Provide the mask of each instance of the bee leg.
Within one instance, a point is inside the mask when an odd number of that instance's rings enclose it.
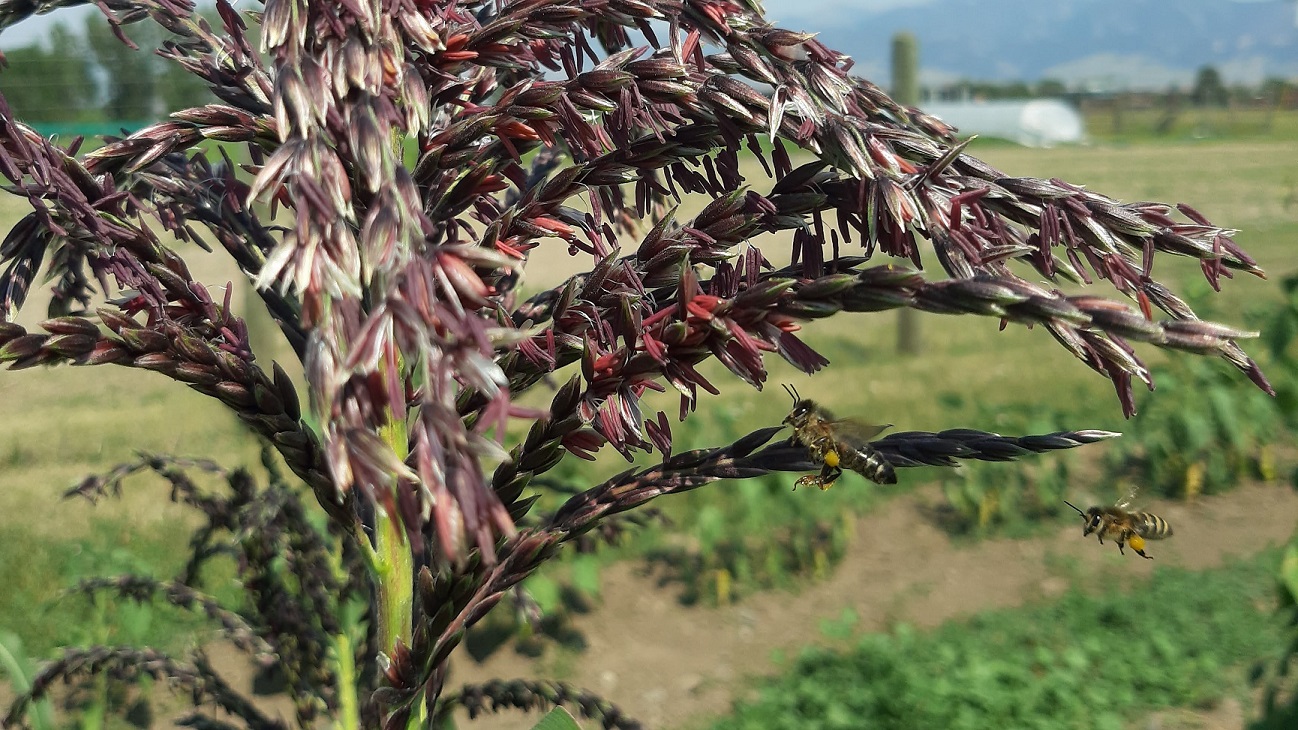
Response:
[[[1124,542],[1120,540],[1117,543],[1118,546],[1121,554],[1125,556]]]
[[[1129,542],[1130,545],[1137,554],[1146,559],[1154,559],[1145,553],[1143,549],[1145,545],[1145,539],[1139,535],[1132,535]]]
[[[799,486],[819,486],[824,489],[823,483],[820,476],[815,475],[804,475],[795,481],[793,491],[796,491]]]
[[[826,464],[822,468],[821,472],[818,477],[818,484],[822,491],[830,489],[842,473],[843,470],[839,467]]]

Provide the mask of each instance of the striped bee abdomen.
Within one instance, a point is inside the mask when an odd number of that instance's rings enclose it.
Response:
[[[1170,524],[1162,518],[1150,513],[1143,512],[1134,515],[1136,533],[1147,539],[1154,540],[1164,539],[1173,535],[1173,530]]]
[[[840,444],[841,450],[842,466],[858,473],[873,482],[880,484],[894,484],[898,481],[894,468],[877,450],[863,446],[850,446],[846,444]]]

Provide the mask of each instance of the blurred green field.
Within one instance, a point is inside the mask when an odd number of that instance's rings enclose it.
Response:
[[[1298,115],[1296,111],[1261,107],[1195,107],[1186,104],[1170,115],[1165,107],[1151,106],[1130,109],[1124,102],[1115,111],[1111,101],[1107,108],[1099,104],[1091,104],[1084,112],[1086,132],[1094,139],[1105,142],[1165,143],[1192,140],[1281,140],[1298,138]]]
[[[98,620],[92,610],[57,598],[72,579],[91,571],[151,570],[165,575],[179,567],[188,515],[167,501],[165,488],[143,476],[129,483],[124,499],[95,506],[60,499],[62,491],[88,473],[105,471],[139,451],[208,457],[227,465],[256,464],[258,446],[221,407],[156,374],[115,368],[59,369],[6,373],[0,380],[0,419],[9,426],[0,435],[0,569],[0,628],[22,635],[30,652],[40,656],[59,644],[94,637]],[[895,356],[895,314],[871,315],[844,315],[806,326],[806,340],[832,360],[830,369],[811,379],[770,358],[770,384],[794,383],[805,396],[830,401],[836,410],[910,429],[976,428],[999,431],[1049,427],[1125,429],[1109,383],[1073,359],[1044,332],[1013,326],[1001,333],[993,319],[923,316],[924,355],[915,359]],[[1042,151],[975,143],[974,151],[1008,174],[1059,177],[1126,200],[1184,201],[1220,223],[1241,228],[1237,241],[1276,276],[1298,269],[1292,247],[1298,228],[1298,137],[1285,140],[1106,145]],[[725,490],[703,490],[662,505],[683,533],[697,528],[701,519],[724,520],[738,499],[751,503],[754,525],[866,509],[874,497],[857,490],[831,489],[815,510],[799,517],[793,505],[774,516],[760,505],[787,498],[792,477]],[[699,416],[677,429],[676,449],[723,443],[758,424],[777,423],[788,409],[787,397],[777,386],[755,393],[711,363],[704,373],[724,391],[721,398],[704,396]],[[1274,283],[1250,278],[1228,282],[1208,313],[1222,322],[1245,325],[1248,312],[1280,301]],[[592,465],[564,463],[557,476],[589,485],[624,468],[613,454]],[[1162,260],[1154,274],[1179,288],[1204,289],[1196,262]],[[549,261],[536,256],[531,286],[550,284],[575,268],[556,245]],[[193,268],[214,285],[236,279],[236,272],[216,254],[194,253]],[[178,637],[175,623],[163,616],[139,631],[150,642],[201,641],[203,636]],[[668,534],[619,553],[649,555],[674,543]],[[644,409],[676,414],[677,397],[649,395]],[[8,227],[22,211],[15,200],[0,201],[0,221]],[[774,261],[788,260],[787,246],[774,241],[762,244]],[[908,486],[933,479],[937,470],[917,470],[903,477]],[[40,300],[31,303],[18,321],[30,324],[41,319]],[[1153,363],[1163,356],[1148,347],[1140,353]],[[759,190],[768,186],[758,171],[753,180]]]

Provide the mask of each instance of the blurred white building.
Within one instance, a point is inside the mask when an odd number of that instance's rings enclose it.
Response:
[[[1030,147],[1048,147],[1063,143],[1077,143],[1085,140],[1084,120],[1075,108],[1065,102],[1054,99],[1031,99],[1026,100],[971,101],[947,102],[934,101],[921,104],[923,110],[957,127],[961,136],[977,135],[1008,140]]]

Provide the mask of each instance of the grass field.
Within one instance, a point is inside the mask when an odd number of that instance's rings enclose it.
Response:
[[[1098,140],[1113,142],[1166,143],[1193,140],[1243,140],[1292,139],[1298,135],[1298,115],[1292,110],[1276,110],[1264,108],[1196,107],[1185,106],[1170,118],[1164,108],[1122,109],[1115,113],[1113,109],[1094,108],[1085,113],[1085,127],[1089,135]]]
[[[0,379],[0,419],[9,426],[0,435],[0,563],[0,628],[21,635],[30,654],[43,655],[59,644],[112,639],[101,612],[58,596],[78,576],[136,570],[166,574],[178,568],[188,515],[167,501],[165,488],[142,476],[121,500],[95,506],[60,499],[62,491],[88,473],[104,471],[142,451],[209,457],[227,465],[256,464],[257,445],[220,406],[152,372],[102,368],[6,372]],[[805,396],[828,400],[842,413],[855,413],[905,429],[977,428],[998,431],[1056,427],[1125,429],[1109,383],[1072,358],[1044,332],[1013,326],[1001,333],[992,318],[923,317],[924,355],[902,359],[894,353],[895,314],[845,315],[807,325],[806,340],[830,358],[831,368],[811,379],[770,358],[770,383],[793,382]],[[1286,139],[1105,144],[1082,148],[1026,150],[995,143],[976,144],[973,150],[1009,175],[1057,176],[1124,200],[1185,201],[1219,223],[1242,229],[1237,239],[1275,278],[1298,269],[1292,246],[1298,232],[1298,137]],[[778,387],[757,393],[728,378],[722,369],[711,364],[704,373],[723,388],[723,398],[704,400],[699,418],[677,431],[677,449],[723,442],[756,424],[777,423],[789,406]],[[1228,282],[1207,313],[1228,324],[1248,324],[1251,314],[1280,300],[1274,283],[1250,278]],[[162,615],[134,623],[114,638],[173,644],[203,641],[189,622]],[[681,530],[689,532],[699,515],[716,515],[736,498],[704,489],[665,506]],[[1182,289],[1205,289],[1195,262],[1164,260],[1156,266],[1155,276]],[[557,247],[549,260],[538,257],[530,281],[534,287],[555,281],[575,268]],[[235,279],[237,273],[216,256],[198,253],[192,267],[214,285]],[[583,469],[562,472],[574,480],[590,484],[623,468],[614,455]],[[837,489],[825,494],[828,510],[868,508],[870,500]],[[650,396],[644,410],[676,413],[677,398]],[[13,200],[0,201],[0,224],[6,228],[22,211]],[[758,502],[787,489],[785,484],[749,489],[746,498]],[[762,243],[777,264],[789,256],[783,242]],[[42,319],[38,300],[18,320],[28,324]],[[911,485],[933,478],[933,470],[906,476]],[[1140,353],[1153,362],[1164,356],[1150,348]],[[753,180],[759,190],[768,185],[759,174]]]

